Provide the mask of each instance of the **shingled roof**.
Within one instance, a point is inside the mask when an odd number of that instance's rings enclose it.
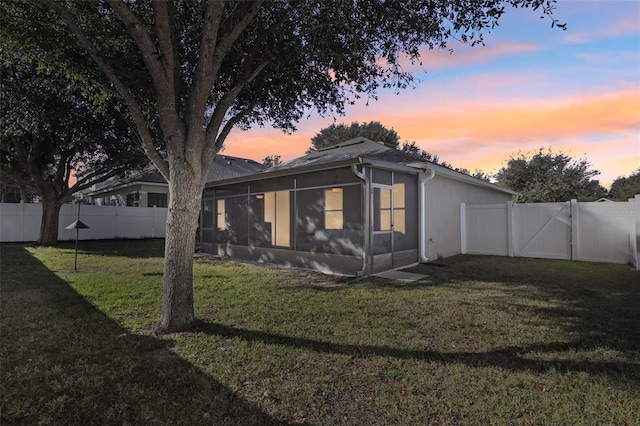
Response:
[[[310,166],[346,161],[360,157],[370,159],[388,161],[393,163],[406,165],[415,163],[420,160],[413,156],[397,149],[391,148],[385,145],[381,142],[375,142],[363,137],[359,137],[334,145],[330,147],[311,152],[303,156],[268,169],[269,172],[274,171],[291,169]]]
[[[212,182],[240,177],[259,173],[265,170],[266,166],[253,160],[223,155],[217,155],[214,159],[210,167],[207,179],[207,183]],[[137,175],[124,179],[116,177],[110,179],[106,181],[92,190],[86,192],[85,195],[91,195],[113,190],[117,188],[127,186],[136,183],[146,183],[165,184],[167,183],[163,176],[156,170],[152,169]]]
[[[207,182],[210,182],[259,173],[267,169],[264,165],[253,160],[229,156],[223,155],[217,155],[214,159],[210,168],[207,180]]]
[[[417,157],[397,149],[389,147],[380,142],[375,142],[363,137],[358,137],[326,148],[311,152],[303,156],[278,165],[273,167],[264,169],[260,172],[237,177],[208,182],[207,186],[211,187],[287,175],[296,173],[322,170],[325,166],[328,168],[353,164],[380,164],[391,165],[409,170],[419,171],[427,168],[433,170],[437,174],[478,186],[486,187],[513,195],[517,195],[518,193],[491,183]]]

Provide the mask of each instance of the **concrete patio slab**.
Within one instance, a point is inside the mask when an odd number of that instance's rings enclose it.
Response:
[[[424,275],[420,274],[404,272],[400,271],[392,270],[372,275],[375,277],[411,282],[420,280],[428,277],[428,275]]]

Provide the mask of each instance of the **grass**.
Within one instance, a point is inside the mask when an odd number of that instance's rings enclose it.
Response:
[[[156,241],[80,243],[79,272],[73,272],[73,246],[56,249],[6,245],[1,246],[1,424],[314,424],[318,425],[513,424],[638,424],[640,400],[640,274],[625,265],[457,255],[436,265],[421,265],[413,270],[430,276],[413,284],[372,278],[347,284],[312,272],[292,271],[211,259],[194,261],[196,314],[203,322],[194,332],[158,337],[150,333],[159,315],[162,286],[162,244]]]

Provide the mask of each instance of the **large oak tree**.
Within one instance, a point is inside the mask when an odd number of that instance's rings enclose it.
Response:
[[[468,0],[452,2],[443,0],[226,1],[149,1],[23,0],[5,7],[10,27],[3,25],[6,36],[12,37],[16,45],[46,53],[47,57],[85,74],[102,74],[126,103],[147,154],[169,183],[170,199],[165,248],[164,295],[159,331],[187,330],[194,322],[192,279],[192,257],[202,192],[209,166],[233,127],[269,124],[285,130],[295,130],[295,123],[309,111],[342,113],[346,104],[363,94],[374,97],[379,87],[404,88],[412,83],[412,77],[402,66],[419,59],[422,49],[445,48],[452,37],[464,43],[482,43],[482,34],[493,27],[509,5],[539,9],[542,16],[551,16],[555,0]],[[68,43],[71,34],[76,43]]]
[[[97,109],[84,93],[88,87],[54,72],[38,71],[31,65],[13,58],[13,66],[0,65],[0,80],[2,87],[0,98],[0,169],[3,179],[37,188],[42,201],[43,212],[37,245],[57,246],[60,207],[69,201],[74,193],[88,188],[113,176],[121,175],[142,167],[148,163],[141,148],[130,141],[134,135],[127,120],[118,110],[118,103],[114,99],[106,100]]]

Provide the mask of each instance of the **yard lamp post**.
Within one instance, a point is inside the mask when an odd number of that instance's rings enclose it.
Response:
[[[79,229],[87,229],[90,227],[80,221],[80,204],[78,201],[78,207],[77,220],[65,228],[70,230],[75,228],[76,232],[75,251],[74,267],[74,271],[77,271],[77,265],[78,247],[79,233]]]

